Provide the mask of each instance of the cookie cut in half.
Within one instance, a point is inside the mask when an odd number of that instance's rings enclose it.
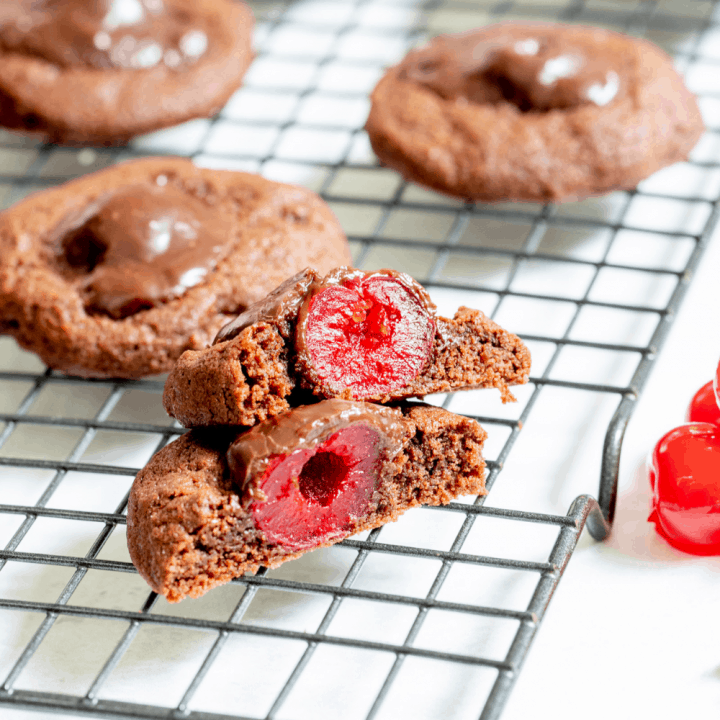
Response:
[[[405,510],[420,504],[441,505],[460,495],[485,494],[484,463],[481,453],[486,434],[477,422],[435,407],[418,404],[392,407],[335,399],[297,408],[240,433],[226,429],[193,430],[159,451],[137,476],[129,495],[127,537],[131,560],[151,587],[172,602],[201,595],[211,588],[264,566],[273,567],[315,548],[331,545],[350,535],[396,520]]]
[[[269,181],[254,174],[198,168],[189,159],[151,158],[117,165],[28,197],[0,215],[0,331],[14,336],[21,346],[38,354],[47,365],[69,374],[91,377],[135,378],[168,371],[184,350],[205,348],[222,326],[308,264],[320,265],[326,272],[350,259],[347,240],[331,210],[317,195],[303,188]]]
[[[316,396],[385,402],[469,388],[497,387],[505,400],[512,399],[508,386],[527,382],[531,355],[521,340],[486,317],[482,312],[461,307],[452,319],[440,317],[425,290],[409,276],[388,269],[369,273],[341,266],[324,277],[310,268],[289,279],[268,296],[221,329],[210,348],[183,353],[166,381],[163,400],[167,412],[188,427],[219,425],[250,425],[289,410],[291,392],[310,393]]]

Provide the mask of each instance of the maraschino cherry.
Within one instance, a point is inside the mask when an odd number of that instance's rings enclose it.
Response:
[[[676,548],[695,555],[711,555],[720,554],[720,426],[709,423],[694,422],[673,429],[658,442],[653,453],[650,480],[653,493],[650,521],[655,523],[657,532]]]
[[[720,399],[718,392],[720,381],[720,363],[714,381],[706,383],[694,395],[686,414],[687,424],[671,430],[658,443],[653,452],[650,479],[653,496],[649,520],[655,524],[657,532],[676,548],[695,555],[720,555]]]
[[[269,541],[280,545],[291,551],[305,550],[332,541],[349,533],[354,519],[361,517],[367,509],[377,482],[380,463],[380,438],[377,430],[359,423],[334,433],[326,442],[313,450],[299,449],[289,454],[274,457],[257,486],[265,497],[265,501],[253,503],[251,507],[255,523]]]
[[[717,403],[713,381],[709,381],[699,389],[692,399],[687,411],[686,418],[687,422],[703,422],[715,424],[720,424],[720,409]]]
[[[308,314],[306,337],[309,358],[320,380],[334,391],[349,389],[354,399],[363,399],[385,394],[403,386],[417,376],[427,362],[435,330],[434,320],[418,298],[396,277],[381,275],[372,275],[366,278],[353,278],[323,290],[312,299]]]

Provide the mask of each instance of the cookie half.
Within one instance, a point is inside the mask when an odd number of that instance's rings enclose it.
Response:
[[[166,381],[163,400],[167,412],[187,427],[218,425],[250,425],[287,410],[293,402],[291,395],[295,390],[326,398],[336,397],[384,402],[470,388],[497,387],[506,401],[512,399],[508,386],[527,382],[530,368],[530,352],[518,337],[499,326],[479,311],[461,307],[452,319],[440,317],[425,290],[408,275],[387,269],[369,273],[341,266],[324,277],[310,268],[290,279],[221,330],[210,348],[183,353]]]
[[[391,522],[412,506],[446,504],[458,495],[485,494],[482,448],[487,433],[474,421],[434,407],[416,405],[395,408],[338,400],[330,400],[293,410],[240,435],[222,430],[194,430],[159,451],[137,476],[129,496],[127,536],[131,560],[152,589],[174,603],[187,596],[198,597],[211,588],[264,566],[273,568],[314,548],[331,545],[350,535]]]
[[[36,194],[0,214],[0,331],[14,336],[21,346],[36,353],[51,367],[70,374],[91,377],[135,378],[167,371],[185,349],[206,347],[221,327],[284,280],[310,264],[328,269],[351,260],[346,238],[331,210],[317,195],[303,188],[272,182],[253,174],[202,169],[185,159],[155,158],[121,164]]]
[[[245,4],[231,0],[56,0],[52,2],[19,0],[4,3],[0,23],[0,124],[10,128],[43,133],[51,143],[113,145],[124,143],[135,135],[216,113],[239,86],[253,56],[251,45],[253,15]]]
[[[631,187],[662,167],[686,158],[704,130],[696,99],[685,86],[670,57],[652,43],[599,28],[543,23],[503,23],[459,34],[439,36],[387,71],[372,93],[372,105],[366,127],[373,149],[381,162],[401,173],[407,179],[452,196],[479,201],[563,201]]]

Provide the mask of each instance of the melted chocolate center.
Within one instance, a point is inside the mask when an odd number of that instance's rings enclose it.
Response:
[[[191,12],[192,4],[166,0],[0,0],[0,47],[4,51],[36,56],[62,67],[83,66],[102,69],[113,68],[131,69],[150,68],[161,64],[175,68],[197,60],[207,51],[208,37],[197,16]]]
[[[81,226],[66,234],[62,241],[65,257],[72,267],[89,273],[85,283],[89,311],[105,313],[119,319],[178,297],[191,287],[201,282],[207,273],[214,268],[228,242],[231,228],[229,220],[194,197],[174,187],[135,186],[118,192],[93,209],[93,214]]]
[[[448,100],[464,99],[477,104],[512,103],[524,112],[571,108],[591,104],[604,107],[627,92],[627,58],[619,57],[616,47],[604,48],[601,42],[566,40],[562,35],[538,32],[534,36],[529,30],[526,37],[511,36],[479,41],[474,33],[441,36],[407,58],[401,71],[403,77],[428,87]]]

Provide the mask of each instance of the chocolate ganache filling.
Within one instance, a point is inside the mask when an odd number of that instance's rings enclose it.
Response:
[[[0,0],[0,48],[4,51],[39,57],[60,67],[69,68],[83,66],[98,69],[141,69],[163,65],[170,68],[179,68],[197,60],[207,52],[208,33],[200,17],[192,11],[192,3],[173,0]]]
[[[84,213],[84,221],[61,233],[63,254],[70,267],[84,273],[83,283],[89,312],[106,314],[119,319],[178,297],[201,281],[215,266],[227,247],[231,231],[231,222],[224,214],[211,208],[195,197],[172,186],[163,187],[144,185],[127,188],[100,200]]]
[[[614,48],[604,48],[601,42],[580,43],[555,34],[539,32],[535,35],[479,40],[474,32],[440,36],[423,48],[409,55],[402,67],[401,74],[405,79],[424,85],[448,100],[461,100],[481,104],[511,103],[524,112],[538,112],[579,107],[585,105],[606,106],[628,92],[628,57],[619,56]]]
[[[307,268],[285,281],[263,299],[255,303],[229,323],[222,327],[215,338],[213,344],[229,341],[236,337],[246,328],[259,322],[276,323],[282,335],[287,338],[291,331],[291,320],[295,318],[312,285],[320,280],[316,271]]]

